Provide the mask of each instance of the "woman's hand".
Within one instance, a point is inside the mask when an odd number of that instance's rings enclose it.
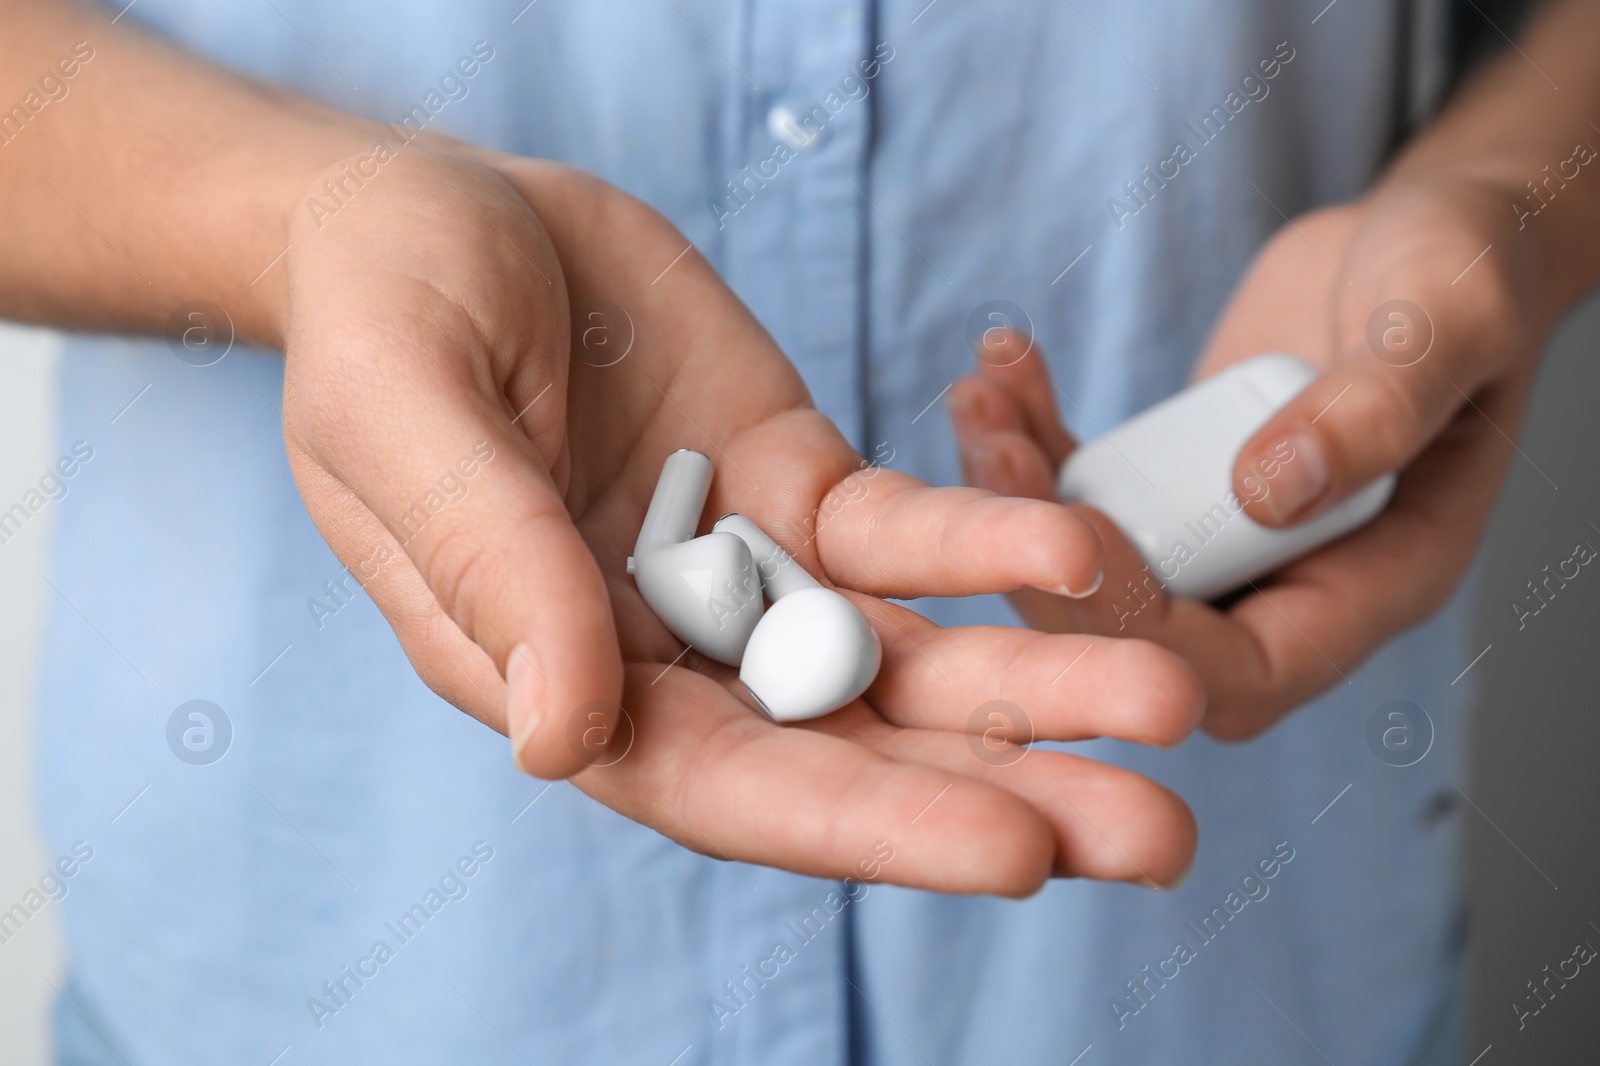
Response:
[[[1223,313],[1196,371],[1200,378],[1264,351],[1293,352],[1323,369],[1322,375],[1262,428],[1241,451],[1234,472],[1234,491],[1253,519],[1278,527],[1310,519],[1387,471],[1400,471],[1394,498],[1372,524],[1285,567],[1234,601],[1216,606],[1165,595],[1125,537],[1098,511],[1072,506],[1105,540],[1106,582],[1096,596],[1076,601],[1025,589],[1012,598],[1023,618],[1040,630],[1142,636],[1180,653],[1204,676],[1209,699],[1205,729],[1226,739],[1251,736],[1344,675],[1391,635],[1423,619],[1445,600],[1473,555],[1513,448],[1537,353],[1552,318],[1537,290],[1544,250],[1507,207],[1514,195],[1490,182],[1444,179],[1383,187],[1362,202],[1312,213],[1285,227],[1264,247]],[[970,482],[1006,494],[1052,499],[1054,472],[1073,445],[1059,423],[1042,358],[1031,356],[1005,368],[980,360],[980,373],[952,389],[950,405]],[[1260,465],[1285,440],[1294,450],[1293,462]]]
[[[1052,504],[999,498],[977,489],[933,489],[891,470],[868,467],[810,402],[795,369],[682,235],[646,206],[573,169],[421,141],[360,169],[369,175],[335,213],[301,211],[290,240],[284,425],[293,471],[314,521],[392,624],[420,676],[446,699],[511,737],[518,764],[541,777],[567,777],[607,805],[705,854],[832,877],[861,876],[950,891],[1026,894],[1061,874],[1168,884],[1188,867],[1195,827],[1183,802],[1145,778],[1064,753],[1021,749],[1014,741],[1102,736],[1173,745],[1196,726],[1204,699],[1194,674],[1178,657],[1147,642],[991,628],[941,629],[886,598],[1088,588],[1099,579],[1099,540],[1085,520]],[[646,607],[624,568],[665,456],[683,446],[709,453],[717,469],[707,518],[738,510],[772,533],[808,570],[852,599],[881,634],[883,670],[862,700],[802,727],[776,727],[743,699],[733,672],[684,649]],[[475,449],[474,473],[460,493],[437,490]],[[341,164],[311,183],[308,196],[346,172]]]

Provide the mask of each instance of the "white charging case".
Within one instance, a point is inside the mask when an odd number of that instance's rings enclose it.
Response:
[[[1249,518],[1232,487],[1232,470],[1240,449],[1271,416],[1317,377],[1316,369],[1294,355],[1262,354],[1222,371],[1157,404],[1103,436],[1076,449],[1059,470],[1057,488],[1062,500],[1084,502],[1108,514],[1137,547],[1152,573],[1170,594],[1208,600],[1232,591],[1298,557],[1367,523],[1381,511],[1393,490],[1394,474],[1384,475],[1313,521],[1283,529],[1268,529]],[[1256,477],[1257,491],[1270,493],[1279,470],[1270,466]],[[1283,467],[1293,466],[1296,457],[1280,458]]]

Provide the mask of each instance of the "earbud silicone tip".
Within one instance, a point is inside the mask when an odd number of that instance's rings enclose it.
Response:
[[[881,664],[881,647],[876,633],[857,609],[839,593],[820,587],[788,593],[771,605],[746,646],[740,678],[774,719],[784,722],[814,718],[844,706],[860,696],[872,682]]]

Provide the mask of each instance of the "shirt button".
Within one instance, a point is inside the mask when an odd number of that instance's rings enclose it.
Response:
[[[795,152],[800,153],[817,150],[828,139],[830,114],[821,104],[790,93],[777,100],[767,113],[767,126],[769,133]]]

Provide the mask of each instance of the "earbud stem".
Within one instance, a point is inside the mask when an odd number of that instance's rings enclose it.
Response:
[[[712,465],[707,455],[688,449],[680,449],[667,457],[650,503],[635,548],[635,555],[642,555],[651,548],[684,542],[694,537],[699,520],[707,499],[712,476]]]
[[[775,602],[781,597],[802,589],[819,588],[820,584],[781,547],[751,520],[739,514],[729,514],[718,520],[712,529],[734,534],[744,541],[752,555],[767,598]]]

